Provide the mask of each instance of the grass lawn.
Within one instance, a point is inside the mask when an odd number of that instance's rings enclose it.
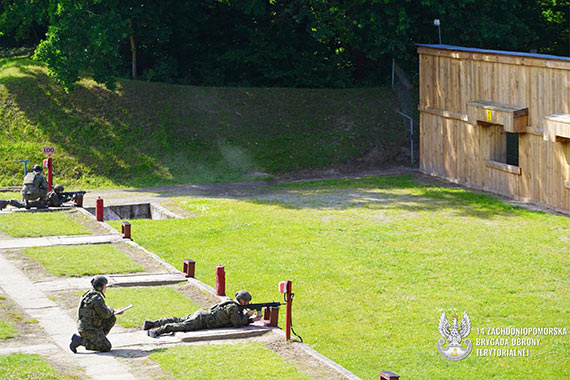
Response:
[[[159,363],[162,368],[171,374],[178,380],[203,380],[240,379],[271,380],[275,379],[286,380],[309,380],[310,378],[297,370],[277,354],[273,352],[260,343],[250,343],[250,344],[186,346],[180,346],[164,350],[151,354],[149,358]]]
[[[132,288],[119,288],[115,289],[111,288],[107,290],[107,304],[116,309],[132,304],[135,306],[123,314],[117,317],[118,323],[124,327],[141,327],[144,320],[154,320],[166,317],[180,317],[185,316],[201,308],[189,299],[174,289],[169,287],[134,287]]]
[[[121,80],[116,91],[110,91],[88,79],[82,79],[71,93],[65,93],[55,80],[47,76],[47,69],[39,63],[25,58],[0,58],[0,156],[4,160],[0,170],[0,185],[22,185],[23,165],[15,160],[30,159],[29,168],[43,159],[42,146],[53,145],[57,153],[54,157],[54,184],[61,182],[69,189],[111,187],[137,187],[164,184],[208,183],[252,179],[251,173],[256,170],[272,174],[301,169],[326,167],[360,157],[371,149],[374,144],[383,146],[388,142],[400,146],[407,146],[407,130],[402,126],[393,91],[388,88],[319,89],[281,88],[253,88],[188,86]]]
[[[12,354],[8,355],[0,355],[0,378],[4,380],[28,379],[39,380],[55,380],[62,379],[47,361],[37,354]]]
[[[60,246],[29,248],[24,250],[24,253],[31,258],[41,263],[48,272],[57,276],[79,276],[101,274],[128,273],[141,272],[144,268],[135,262],[126,254],[112,245],[108,244],[99,244],[95,245]]]
[[[8,213],[0,215],[0,231],[14,237],[37,237],[48,236],[71,235],[81,235],[92,234],[89,230],[75,221],[65,212],[35,212],[31,213],[25,212]]]
[[[0,318],[0,339],[5,339],[14,337],[18,335],[17,331],[10,322],[4,320],[4,319]]]
[[[259,199],[207,199],[179,198],[180,205],[201,216],[187,219],[157,220],[133,220],[133,239],[178,267],[184,258],[197,260],[196,277],[213,286],[215,282],[215,266],[225,264],[228,295],[244,287],[253,293],[254,302],[278,300],[277,281],[291,279],[296,294],[293,317],[295,328],[312,347],[365,379],[377,379],[379,370],[393,370],[406,379],[465,379],[486,378],[519,379],[537,372],[544,379],[569,378],[570,338],[566,336],[541,336],[540,346],[530,348],[530,357],[477,357],[474,352],[462,362],[451,362],[442,358],[437,351],[439,317],[444,310],[448,315],[469,313],[472,326],[470,338],[477,349],[498,347],[476,345],[476,338],[480,338],[477,327],[570,327],[570,218],[509,206],[492,198],[460,189],[422,185],[412,176],[391,177],[302,183],[281,187]]]

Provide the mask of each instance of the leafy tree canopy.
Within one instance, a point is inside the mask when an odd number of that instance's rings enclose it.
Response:
[[[432,19],[440,18],[443,43],[464,46],[570,55],[569,20],[570,0],[338,0],[4,0],[0,5],[0,41],[4,46],[37,45],[35,57],[48,65],[51,74],[67,87],[85,73],[112,88],[114,77],[141,77],[150,80],[206,85],[233,85],[307,87],[337,87],[378,85],[387,81],[393,57],[412,74],[417,70],[416,43],[438,43],[438,35]]]

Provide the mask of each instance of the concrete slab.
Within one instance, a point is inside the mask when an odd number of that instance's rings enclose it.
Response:
[[[0,250],[5,249],[18,249],[36,247],[42,247],[62,245],[73,245],[98,244],[113,243],[122,240],[122,236],[117,234],[111,234],[107,235],[89,235],[67,236],[40,237],[32,238],[21,238],[4,240],[0,240]]]
[[[7,355],[17,353],[34,353],[51,350],[58,349],[57,345],[51,344],[43,344],[41,345],[26,346],[14,347],[4,348],[0,348],[0,355]]]
[[[105,275],[109,281],[108,287],[121,287],[144,286],[155,286],[175,284],[187,281],[182,273],[142,273],[144,274],[120,275]],[[65,278],[52,281],[42,281],[33,283],[44,292],[80,289],[87,289],[91,287],[90,281],[92,276],[85,277]]]
[[[113,334],[112,341],[114,349],[120,349],[132,347],[147,349],[151,349],[163,346],[177,345],[181,343],[221,340],[234,339],[244,339],[261,336],[269,332],[276,328],[268,327],[256,324],[240,328],[225,328],[187,332],[180,332],[173,335],[164,335],[158,338],[152,338],[148,336],[146,331],[126,332]]]

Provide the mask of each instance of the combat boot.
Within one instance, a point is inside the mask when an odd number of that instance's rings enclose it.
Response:
[[[71,338],[71,342],[69,346],[70,350],[74,353],[77,353],[77,347],[81,346],[82,339],[79,335],[75,334],[73,334]]]
[[[4,209],[10,202],[7,200],[5,200],[1,199],[0,202],[0,210]]]
[[[156,322],[148,320],[146,320],[143,322],[143,326],[142,327],[144,331],[149,330],[156,327]]]
[[[160,329],[161,328],[153,328],[147,331],[147,335],[153,338],[159,338],[160,334],[161,336]]]

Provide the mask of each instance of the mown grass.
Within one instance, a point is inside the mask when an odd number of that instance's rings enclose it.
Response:
[[[99,244],[97,245],[61,246],[29,248],[23,251],[26,255],[42,264],[49,273],[56,276],[79,276],[101,274],[130,273],[141,272],[144,268],[135,262],[126,254],[112,245],[108,244]]]
[[[87,79],[82,80],[72,93],[66,93],[50,78],[42,65],[25,58],[0,58],[0,156],[3,160],[0,171],[0,185],[21,185],[24,167],[14,160],[30,159],[30,166],[43,160],[42,147],[50,144],[56,147],[54,181],[72,187],[92,187],[143,186],[196,182],[217,182],[250,179],[253,171],[280,173],[298,169],[321,168],[362,156],[375,144],[406,145],[407,133],[395,115],[396,104],[389,88],[328,90],[324,89],[246,88],[208,88],[122,80],[114,93]]]
[[[67,235],[77,235],[92,234],[89,230],[72,219],[72,217],[65,212],[16,212],[14,213],[4,214],[0,215],[0,231],[14,237],[37,237]]]
[[[162,368],[171,374],[178,380],[194,380],[245,379],[268,380],[278,379],[283,380],[301,380],[310,378],[293,367],[277,354],[273,352],[260,343],[243,344],[237,344],[194,346],[180,346],[159,351],[151,354],[148,358],[159,363]]]
[[[18,332],[10,322],[0,318],[0,339],[5,339],[14,337],[18,335]]]
[[[542,378],[556,379],[569,377],[570,341],[568,336],[543,336],[540,347],[532,347],[529,358],[485,358],[472,355],[458,363],[446,361],[437,353],[438,320],[443,310],[449,315],[469,313],[472,325],[471,339],[475,342],[478,327],[568,327],[570,316],[570,219],[510,206],[490,197],[460,189],[422,185],[409,175],[383,178],[302,183],[284,187],[259,199],[209,199],[179,198],[178,203],[199,216],[194,218],[153,221],[132,220],[134,240],[178,266],[185,257],[197,260],[196,277],[214,286],[215,265],[225,264],[228,294],[243,288],[251,290],[255,302],[281,299],[275,288],[280,280],[292,279],[295,296],[293,319],[296,330],[311,346],[365,379],[376,379],[380,370],[390,369],[408,379],[463,379],[486,378],[519,379],[538,372]]]
[[[51,365],[39,355],[35,354],[11,354],[9,355],[0,355],[0,378],[4,380],[28,379],[41,380],[57,380],[61,379]]]
[[[123,314],[117,317],[118,323],[124,327],[141,327],[144,320],[154,320],[166,317],[182,317],[192,313],[199,309],[199,306],[183,295],[174,289],[169,287],[139,287],[133,288],[107,289],[107,304],[116,309],[132,304],[134,307]]]

